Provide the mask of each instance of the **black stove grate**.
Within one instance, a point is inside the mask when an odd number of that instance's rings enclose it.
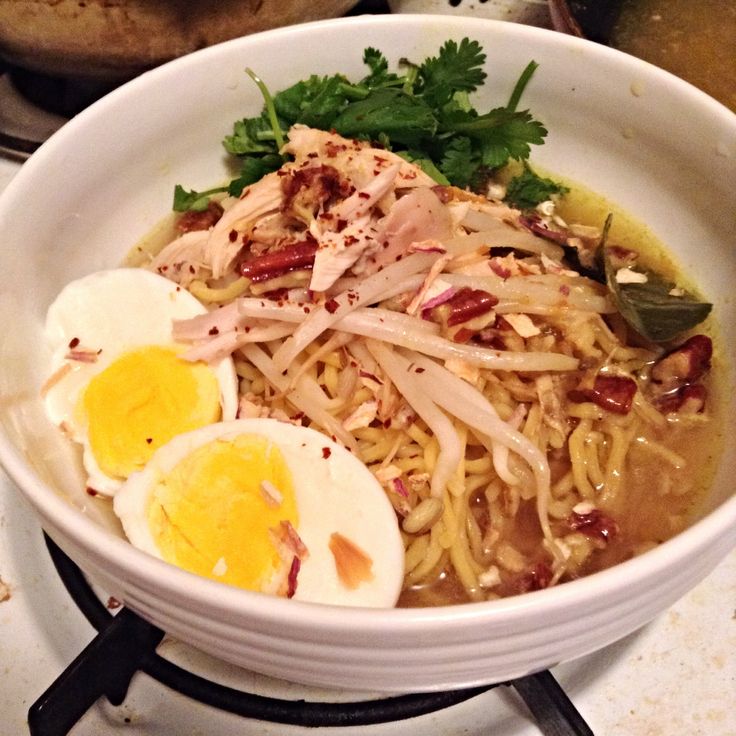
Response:
[[[365,701],[332,703],[277,699],[248,693],[213,682],[179,667],[155,652],[165,633],[124,607],[114,616],[99,599],[80,570],[47,536],[46,543],[54,565],[72,599],[99,634],[30,708],[28,719],[31,736],[65,736],[95,702],[104,696],[114,705],[122,704],[133,676],[140,671],[178,692],[205,704],[248,718],[276,723],[314,727],[356,727],[406,719],[438,711],[473,698],[497,686],[491,685],[438,693],[412,694]],[[544,736],[594,736],[592,731],[551,674],[546,671],[504,683],[514,688],[525,702]]]

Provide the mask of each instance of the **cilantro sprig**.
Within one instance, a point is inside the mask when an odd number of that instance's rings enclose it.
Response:
[[[352,81],[342,74],[324,76],[312,75],[272,95],[261,80],[248,70],[263,94],[265,105],[260,115],[235,122],[232,133],[223,140],[224,149],[241,160],[241,173],[225,188],[233,195],[285,162],[279,152],[281,143],[291,125],[299,123],[353,137],[377,142],[420,166],[439,183],[482,189],[493,172],[512,160],[527,161],[531,146],[543,143],[548,130],[526,110],[518,110],[519,101],[537,66],[533,61],[523,70],[506,104],[483,112],[474,109],[470,96],[486,81],[485,54],[477,41],[464,38],[460,41],[447,40],[435,56],[428,57],[420,64],[402,58],[398,70],[392,71],[385,55],[373,47],[366,48],[362,55],[368,73],[359,81]],[[193,204],[200,208],[207,193],[187,192],[186,198],[181,190],[175,204],[176,209],[186,209]]]
[[[529,165],[525,164],[522,172],[512,179],[507,186],[506,202],[521,209],[530,209],[555,195],[562,195],[568,192],[569,188],[551,179],[539,175],[531,169]]]

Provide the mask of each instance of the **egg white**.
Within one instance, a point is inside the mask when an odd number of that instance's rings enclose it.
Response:
[[[308,549],[308,555],[302,561],[293,598],[297,600],[340,605],[376,607],[391,607],[396,604],[404,579],[404,550],[396,515],[381,486],[365,465],[347,450],[316,430],[266,418],[238,420],[210,425],[178,436],[157,450],[143,470],[132,474],[114,497],[113,507],[131,544],[150,554],[162,558],[147,522],[147,508],[153,486],[194,450],[217,439],[231,439],[242,434],[256,434],[268,439],[279,447],[292,475],[299,517],[297,533]],[[333,532],[340,533],[367,554],[371,561],[372,579],[364,581],[354,588],[347,587],[338,575],[334,557],[328,546]],[[227,564],[227,552],[223,550],[222,564]]]
[[[83,463],[88,476],[88,485],[100,494],[113,495],[122,484],[123,479],[110,476],[101,470],[91,450],[85,427],[79,422],[76,410],[80,397],[90,381],[124,353],[148,345],[177,346],[171,337],[172,320],[190,318],[206,313],[207,309],[192,294],[160,275],[138,268],[119,268],[94,273],[69,283],[59,294],[48,310],[45,327],[46,339],[52,351],[49,373],[52,377],[44,391],[45,410],[51,421],[63,428],[70,438],[83,446]],[[211,366],[219,385],[222,420],[228,420],[236,417],[238,401],[237,377],[232,359],[226,358]],[[68,354],[75,348],[96,353],[94,362],[69,361]]]

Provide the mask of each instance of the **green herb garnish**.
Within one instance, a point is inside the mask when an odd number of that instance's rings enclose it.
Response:
[[[568,188],[548,178],[540,177],[526,164],[523,171],[508,183],[505,201],[521,209],[529,209],[548,199],[554,195],[561,195],[569,192]]]
[[[506,104],[481,114],[471,104],[470,95],[484,83],[487,74],[483,69],[486,57],[479,42],[464,38],[459,43],[451,40],[444,43],[437,54],[417,64],[405,59],[400,60],[401,73],[389,70],[388,60],[378,49],[368,47],[362,55],[369,74],[355,83],[341,74],[326,76],[313,75],[273,95],[252,71],[246,70],[258,86],[264,98],[264,108],[260,115],[237,121],[222,144],[229,153],[241,159],[241,173],[224,189],[236,197],[244,187],[279,167],[284,161],[279,152],[289,128],[297,123],[326,130],[334,130],[342,135],[373,141],[415,163],[439,183],[482,190],[495,170],[513,160],[526,161],[531,145],[541,145],[548,131],[526,111],[516,111],[520,99],[537,66],[533,61],[524,69]],[[188,192],[179,186],[175,195],[175,209],[205,209],[201,199],[209,193]]]
[[[203,211],[207,209],[210,199],[213,194],[219,193],[227,191],[227,187],[217,187],[201,192],[193,190],[185,190],[182,186],[177,184],[174,191],[173,206],[173,210],[178,212],[193,211]]]

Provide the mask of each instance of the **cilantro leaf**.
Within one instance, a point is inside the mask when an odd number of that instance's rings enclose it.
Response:
[[[302,123],[311,127],[323,128],[329,128],[332,121],[347,104],[347,99],[344,92],[344,86],[348,84],[346,78],[341,75],[335,75],[328,77],[320,77],[313,75],[312,76],[275,95],[273,100],[277,115],[290,125],[294,123]]]
[[[465,187],[469,185],[480,164],[480,157],[474,149],[470,138],[463,136],[454,138],[446,146],[439,167],[448,180],[458,187]]]
[[[361,85],[371,88],[399,85],[402,81],[398,75],[388,71],[388,62],[383,53],[373,47],[369,47],[364,50],[363,61],[370,69],[370,74],[361,81]]]
[[[375,140],[380,133],[385,133],[392,142],[413,146],[426,137],[432,137],[437,129],[437,121],[430,108],[421,100],[406,94],[401,90],[394,88],[377,89],[369,98],[349,104],[333,122],[332,127],[343,135]]]
[[[427,156],[423,152],[415,150],[400,152],[398,155],[417,166],[440,185],[449,185],[450,181],[435,164],[432,159]]]
[[[496,108],[485,114],[476,116],[465,121],[458,121],[451,125],[452,132],[466,135],[477,140],[480,146],[482,163],[494,169],[503,165],[511,158],[518,160],[526,159],[530,153],[530,144],[542,144],[547,132],[541,123],[533,119],[528,111],[517,112],[502,108]]]
[[[240,120],[234,123],[233,134],[225,137],[223,144],[227,152],[236,155],[271,153],[275,148],[274,136],[269,118],[265,113],[258,117]]]
[[[520,174],[511,179],[507,186],[506,202],[521,209],[530,209],[554,195],[564,194],[570,190],[568,188],[548,178],[540,177],[527,165]]]
[[[249,185],[258,181],[267,174],[280,168],[284,161],[281,155],[272,153],[259,157],[248,157],[243,160],[239,177],[231,181],[227,189],[228,193],[232,196],[240,196],[244,188]]]
[[[179,184],[175,185],[172,209],[178,212],[193,211],[203,211],[207,209],[211,195],[226,191],[227,187],[219,187],[200,192],[193,190],[186,190]]]
[[[482,68],[486,58],[479,43],[464,37],[459,45],[451,39],[442,46],[437,57],[430,57],[420,66],[419,73],[421,81],[419,92],[428,105],[438,107],[447,103],[456,91],[474,91],[485,82],[486,74]]]

